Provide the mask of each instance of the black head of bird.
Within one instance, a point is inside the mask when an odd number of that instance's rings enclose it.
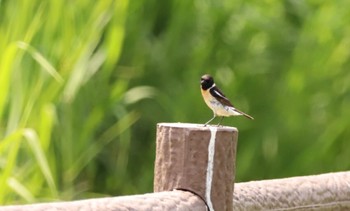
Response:
[[[204,90],[206,90],[213,86],[214,82],[214,81],[213,77],[207,74],[206,74],[202,76],[201,79],[201,88]]]

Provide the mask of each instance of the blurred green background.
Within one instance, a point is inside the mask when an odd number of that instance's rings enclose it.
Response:
[[[350,23],[350,1],[245,0],[134,1],[50,0],[0,0],[0,204],[30,203],[39,201],[70,200],[111,195],[122,195],[152,192],[156,125],[160,122],[180,122],[205,123],[213,114],[202,101],[199,88],[200,76],[208,72],[215,77],[217,84],[239,109],[255,117],[254,122],[242,117],[224,119],[224,125],[237,127],[239,131],[236,182],[322,173],[326,172],[350,170],[350,90]]]

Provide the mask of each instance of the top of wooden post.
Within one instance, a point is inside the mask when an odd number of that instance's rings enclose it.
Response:
[[[226,126],[222,126],[210,125],[204,126],[204,124],[185,123],[183,123],[177,122],[179,123],[158,123],[157,126],[171,127],[180,128],[194,129],[199,130],[210,130],[210,128],[214,128],[213,127],[217,129],[217,131],[228,131],[233,132],[231,131],[238,132],[237,128],[235,127]]]

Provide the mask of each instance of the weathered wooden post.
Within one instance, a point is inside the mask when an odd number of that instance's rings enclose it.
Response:
[[[167,191],[176,189],[189,191],[197,195],[203,199],[210,210],[224,211],[225,210],[232,210],[233,200],[232,198],[235,175],[235,161],[238,132],[236,128],[232,127],[215,127],[192,124],[174,123],[159,123],[157,126],[157,135],[154,186],[154,192]]]

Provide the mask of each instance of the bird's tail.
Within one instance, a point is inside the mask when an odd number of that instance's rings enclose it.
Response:
[[[252,120],[253,120],[255,119],[251,116],[235,108],[233,108],[235,112],[239,113],[240,115],[244,115],[243,116]]]

